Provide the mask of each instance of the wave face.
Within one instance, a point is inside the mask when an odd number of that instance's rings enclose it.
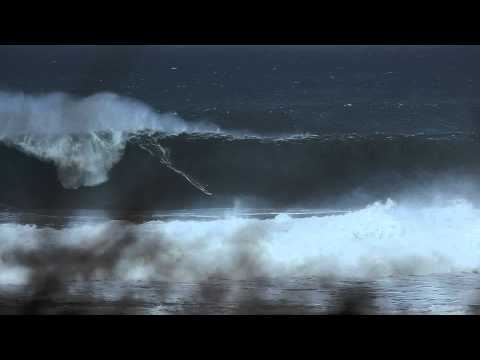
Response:
[[[421,188],[444,192],[447,187],[454,193],[476,198],[480,174],[480,163],[473,154],[480,153],[480,142],[475,134],[416,135],[322,136],[318,135],[263,138],[251,136],[243,137],[212,133],[167,135],[163,133],[147,131],[123,134],[116,137],[111,133],[91,133],[76,141],[69,137],[33,141],[27,137],[16,140],[15,147],[0,145],[0,159],[6,171],[0,178],[8,192],[3,192],[0,203],[21,207],[34,207],[140,209],[204,207],[231,207],[238,201],[252,207],[331,206],[337,203],[347,206],[363,206],[376,200],[403,195],[407,192],[423,195],[427,192]]]
[[[29,270],[20,264],[28,258],[48,260],[54,253],[58,257],[62,252],[74,259],[82,258],[91,248],[95,251],[88,257],[93,261],[105,251],[114,253],[118,261],[108,276],[130,280],[202,281],[214,276],[241,279],[266,276],[270,277],[301,276],[372,278],[402,275],[419,275],[465,271],[478,271],[480,263],[480,210],[465,200],[448,201],[430,206],[413,206],[388,200],[382,203],[378,202],[359,210],[336,215],[295,218],[283,213],[272,219],[248,219],[234,216],[208,221],[152,221],[137,225],[120,221],[78,224],[72,223],[62,229],[40,228],[34,225],[0,224],[0,251],[3,255],[0,261],[1,282],[22,282]],[[89,272],[93,277],[105,277],[102,263]]]

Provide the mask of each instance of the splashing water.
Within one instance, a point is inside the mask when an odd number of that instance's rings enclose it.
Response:
[[[0,119],[2,126],[0,133],[0,141],[15,147],[28,154],[45,161],[51,161],[56,165],[60,182],[64,188],[71,189],[102,184],[108,180],[108,174],[112,167],[121,160],[127,143],[130,139],[138,139],[139,134],[145,135],[145,130],[167,134],[177,134],[185,132],[219,132],[218,127],[207,123],[191,124],[173,114],[159,114],[145,104],[135,100],[109,93],[101,93],[81,99],[77,99],[62,93],[56,93],[40,96],[4,93],[0,93]],[[175,168],[166,150],[158,141],[150,140],[140,146],[148,153],[159,158],[161,163],[184,178],[191,184],[206,195],[211,195],[204,186],[182,171]]]
[[[0,224],[0,254],[4,254],[0,263],[3,277],[13,279],[17,270],[8,261],[7,253],[21,249],[43,252],[49,252],[49,246],[60,247],[70,253],[87,248],[95,249],[105,241],[122,243],[126,236],[131,240],[123,251],[113,275],[125,280],[199,281],[218,274],[232,278],[245,279],[265,276],[270,277],[321,276],[329,277],[371,279],[393,276],[439,274],[479,271],[480,263],[480,211],[465,200],[449,201],[443,204],[420,207],[409,204],[400,204],[390,200],[384,203],[375,203],[362,209],[342,214],[296,218],[282,213],[272,219],[255,219],[232,216],[209,221],[186,220],[154,221],[138,224],[116,221],[105,221],[97,223],[72,224],[62,229],[45,228],[12,223]]]

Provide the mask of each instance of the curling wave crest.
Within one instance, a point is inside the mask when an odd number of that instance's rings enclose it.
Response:
[[[66,189],[74,189],[84,186],[96,186],[108,180],[108,171],[121,159],[127,142],[141,132],[160,132],[166,134],[218,132],[219,128],[212,124],[200,122],[193,124],[182,119],[175,114],[159,114],[147,105],[139,101],[111,93],[100,93],[83,98],[78,98],[62,93],[54,93],[43,95],[27,95],[19,93],[4,93],[0,94],[0,141],[8,145],[14,146],[24,152],[46,161],[51,161],[57,166],[60,182]],[[205,188],[172,165],[171,160],[164,156],[167,152],[157,143],[156,150],[161,149],[159,154],[162,162],[184,177],[201,191],[206,192]]]

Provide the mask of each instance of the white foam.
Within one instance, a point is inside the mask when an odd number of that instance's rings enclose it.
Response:
[[[9,249],[23,247],[40,248],[45,245],[45,240],[74,247],[94,246],[98,242],[107,240],[118,241],[127,233],[139,240],[121,254],[121,260],[116,269],[117,276],[124,279],[178,280],[182,281],[201,280],[211,275],[219,274],[233,278],[245,278],[251,276],[326,276],[371,278],[401,275],[417,275],[477,270],[480,265],[480,211],[464,199],[421,208],[389,201],[385,203],[375,203],[361,210],[339,215],[303,218],[293,218],[285,214],[266,220],[231,217],[209,221],[154,221],[139,225],[112,222],[80,225],[59,230],[51,229],[40,229],[29,225],[7,224],[0,225],[0,252],[4,253]]]
[[[49,135],[43,136],[33,135],[29,135],[18,137],[12,140],[13,144],[23,151],[40,159],[47,161],[52,161],[57,167],[59,179],[64,188],[71,189],[76,189],[82,186],[93,186],[101,184],[108,180],[108,173],[113,166],[121,159],[126,145],[127,137],[124,133],[114,132],[101,135],[93,132],[82,136],[64,135],[59,135],[55,136]]]

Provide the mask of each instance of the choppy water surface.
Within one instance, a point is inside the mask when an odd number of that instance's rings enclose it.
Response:
[[[321,279],[307,278],[285,279],[263,279],[247,281],[236,281],[225,279],[217,279],[202,283],[182,282],[116,282],[110,281],[74,282],[68,283],[68,293],[34,301],[33,305],[28,291],[25,287],[1,285],[0,313],[99,314],[477,314],[480,307],[480,276],[476,274],[458,273],[440,275],[395,277],[372,281],[330,281],[326,283]]]

